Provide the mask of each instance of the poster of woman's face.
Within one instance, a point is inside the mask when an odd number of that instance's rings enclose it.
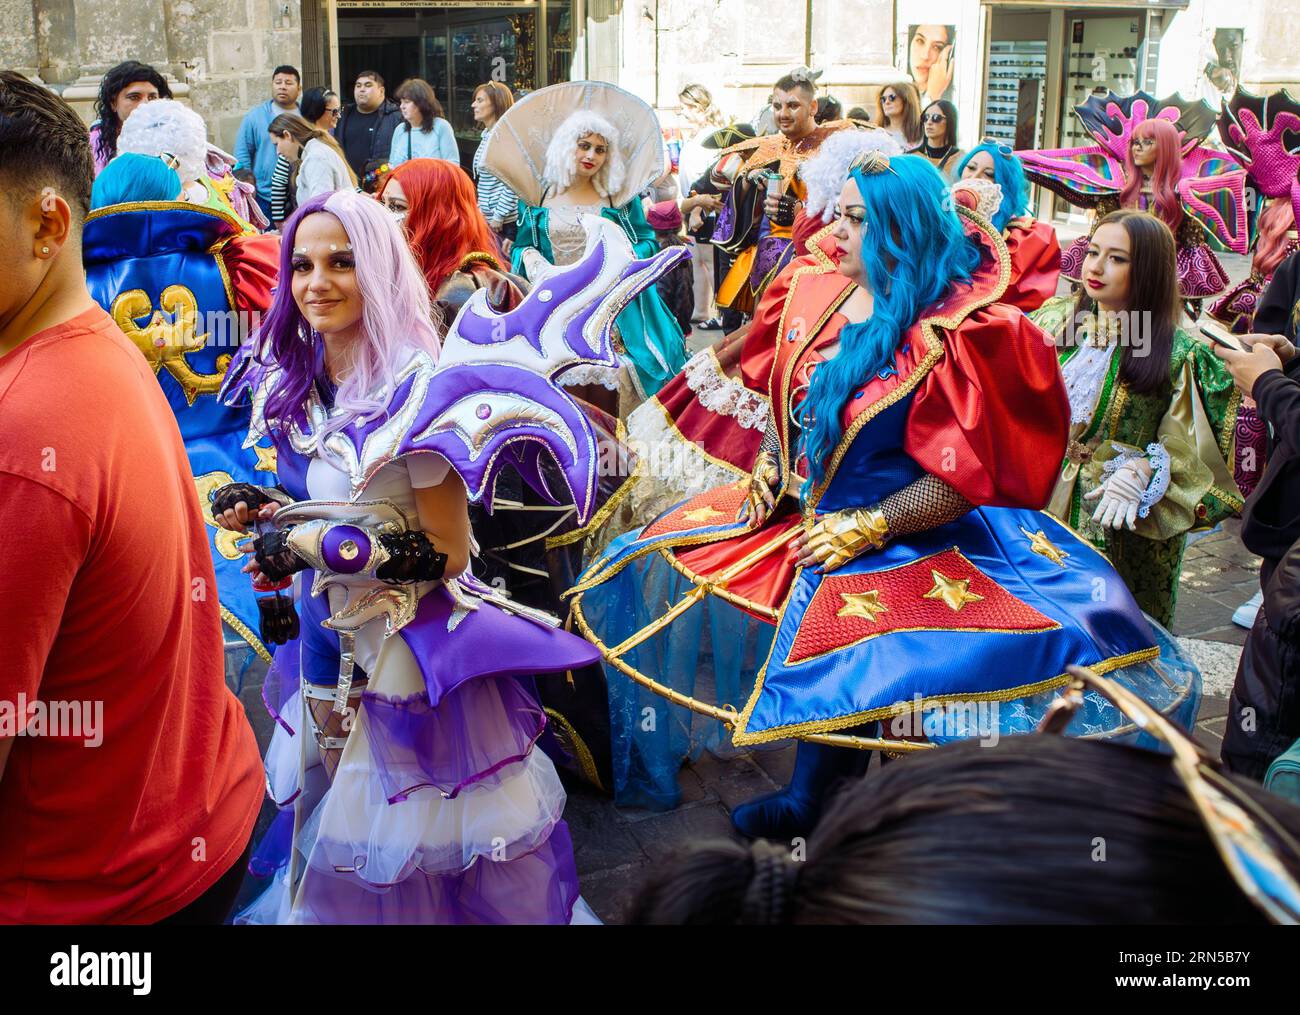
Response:
[[[1228,95],[1234,91],[1239,81],[1244,30],[1235,28],[1220,28],[1215,31],[1213,39],[1214,59],[1208,62],[1204,70],[1205,76],[1217,91],[1224,95]]]
[[[907,48],[907,67],[910,78],[920,93],[922,107],[936,99],[953,99],[954,62],[956,27],[952,25],[919,24],[909,26]]]

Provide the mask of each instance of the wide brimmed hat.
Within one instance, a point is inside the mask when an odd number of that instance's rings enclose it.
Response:
[[[507,184],[526,203],[539,207],[543,197],[547,147],[557,130],[575,112],[590,111],[606,119],[618,132],[619,153],[626,169],[619,191],[609,196],[616,207],[622,207],[664,173],[667,166],[665,146],[658,118],[651,107],[637,96],[606,82],[574,81],[547,86],[514,103],[495,124],[484,157],[484,168]]]

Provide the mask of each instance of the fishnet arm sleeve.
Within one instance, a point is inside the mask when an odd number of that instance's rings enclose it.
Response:
[[[895,537],[929,530],[955,520],[970,511],[975,506],[949,484],[935,476],[928,474],[883,499],[878,506],[887,521],[890,536]]]
[[[762,438],[759,451],[760,454],[769,454],[779,461],[780,453],[780,442],[775,419],[769,406],[766,425]]]

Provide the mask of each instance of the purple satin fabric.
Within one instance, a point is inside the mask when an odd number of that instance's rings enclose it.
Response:
[[[765,279],[774,269],[790,259],[793,251],[793,238],[764,235],[758,243],[754,262],[749,277],[750,286],[757,292]]]
[[[527,853],[497,861],[483,856],[459,873],[432,875],[418,869],[394,886],[371,886],[353,874],[315,868],[319,876],[306,878],[297,908],[308,921],[330,924],[436,924],[440,925],[531,924],[569,924],[579,892],[572,843],[567,826],[562,820],[554,825],[547,837]],[[331,843],[317,841],[319,857],[331,856]]]
[[[399,632],[411,650],[424,676],[430,705],[436,708],[445,695],[467,681],[484,677],[557,672],[580,668],[600,659],[599,652],[590,643],[567,632],[543,626],[485,603],[464,617],[452,633],[446,628],[454,603],[445,587],[439,587],[422,597],[415,619]]]

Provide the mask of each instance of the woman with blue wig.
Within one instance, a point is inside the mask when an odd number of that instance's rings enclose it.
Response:
[[[1055,231],[1050,224],[1036,221],[1030,213],[1029,189],[1021,162],[1008,145],[993,141],[983,141],[966,154],[957,167],[953,192],[958,201],[988,218],[1001,233],[1009,251],[1012,275],[1001,301],[1014,305],[1028,314],[1056,294],[1060,270],[1061,250]]]
[[[181,179],[175,168],[162,158],[138,154],[129,153],[118,156],[107,164],[95,180],[92,191],[91,210],[111,205],[141,202],[180,201]]]
[[[736,807],[732,821],[744,835],[783,839],[808,834],[832,782],[864,771],[870,750],[917,751],[949,740],[1032,732],[1077,663],[1105,671],[1185,724],[1196,714],[1197,675],[1168,636],[1148,622],[1105,559],[1044,512],[1069,428],[1069,406],[1051,341],[1019,310],[1001,302],[1011,270],[1007,244],[986,218],[953,203],[940,173],[922,159],[872,151],[855,158],[839,196],[833,251],[799,268],[784,293],[769,395],[773,412],[751,477],[694,496],[608,546],[573,589],[575,623],[600,648],[609,672],[614,766],[618,802],[661,808],[676,805],[678,766],[703,750],[800,739],[793,778],[784,790]],[[1100,697],[1088,697],[1069,730],[1101,737],[1134,736],[1133,727]]]

